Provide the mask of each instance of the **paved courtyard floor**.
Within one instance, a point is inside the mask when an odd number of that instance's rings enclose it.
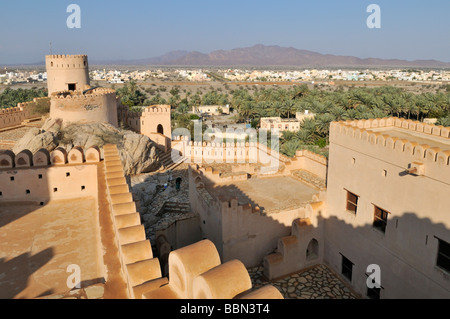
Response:
[[[263,275],[264,268],[261,266],[250,268],[248,270],[252,280],[253,288],[258,288],[270,284],[274,286],[281,292],[285,299],[358,299],[358,296],[348,288],[346,284],[333,273],[327,266],[322,265],[318,265],[272,282],[267,281]]]

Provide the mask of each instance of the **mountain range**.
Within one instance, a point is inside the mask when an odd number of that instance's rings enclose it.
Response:
[[[172,51],[161,56],[144,59],[126,60],[94,60],[90,61],[91,65],[129,65],[139,66],[143,65],[166,66],[195,66],[199,67],[203,66],[231,67],[236,66],[263,67],[267,66],[286,67],[313,68],[321,68],[330,67],[334,68],[365,67],[379,68],[383,67],[438,68],[450,68],[450,62],[445,62],[434,60],[417,60],[411,61],[398,59],[362,58],[351,56],[345,56],[326,54],[289,47],[271,46],[259,44],[250,47],[231,49],[233,50],[217,50],[207,54],[196,51]],[[28,64],[26,65],[46,65],[43,61],[38,63]]]
[[[291,47],[270,46],[258,44],[251,47],[239,48],[228,50],[217,50],[207,54],[196,51],[173,51],[158,57],[136,60],[106,61],[94,61],[90,64],[142,65],[181,66],[251,66],[255,67],[262,66],[281,66],[304,67],[412,67],[435,68],[450,68],[450,63],[434,60],[416,60],[412,61],[397,59],[361,58],[350,56],[342,56],[327,54],[323,54],[311,51],[298,49]]]

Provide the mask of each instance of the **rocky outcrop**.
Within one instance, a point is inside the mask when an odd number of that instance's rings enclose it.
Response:
[[[62,127],[60,121],[56,120],[48,119],[44,124],[41,129],[36,128],[32,128],[26,133],[24,137],[17,142],[13,149],[16,154],[25,149],[27,149],[34,153],[43,148],[52,151],[58,147],[63,147],[68,153],[74,146],[79,146],[86,149],[95,146],[101,147],[107,144],[114,144],[118,146],[119,152],[122,160],[126,175],[133,175],[155,171],[160,165],[158,159],[156,147],[152,140],[146,136],[129,131],[119,129],[107,123],[72,124],[67,126]]]
[[[57,133],[48,131],[44,132],[37,128],[30,128],[26,134],[15,144],[12,150],[16,154],[26,149],[30,150],[33,154],[41,149],[46,149],[50,151],[54,150],[58,144]]]

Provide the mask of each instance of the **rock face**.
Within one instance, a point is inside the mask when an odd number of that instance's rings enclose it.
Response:
[[[44,124],[41,129],[35,128],[31,128],[23,138],[17,142],[13,149],[16,154],[25,149],[27,149],[34,153],[43,148],[52,151],[58,147],[63,147],[68,153],[74,146],[79,146],[85,149],[95,146],[101,147],[106,144],[117,144],[124,167],[126,175],[133,175],[150,172],[156,170],[160,165],[158,161],[156,147],[152,140],[146,136],[129,131],[119,129],[109,124],[105,123],[73,124],[62,128],[60,121],[56,120],[48,119]]]
[[[25,149],[30,150],[33,154],[39,150],[44,148],[50,151],[56,148],[58,143],[57,138],[57,133],[48,131],[44,132],[37,128],[30,128],[30,130],[17,142],[13,148],[13,152],[16,154]]]

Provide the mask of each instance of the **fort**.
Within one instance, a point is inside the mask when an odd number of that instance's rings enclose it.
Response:
[[[145,106],[140,112],[132,112],[118,100],[114,90],[89,87],[87,56],[56,56],[46,58],[49,75],[49,97],[42,101],[50,104],[50,117],[60,119],[64,123],[81,123],[98,122],[121,125],[148,137],[166,154],[175,153],[182,160],[177,172],[185,174],[187,201],[174,203],[186,207],[189,213],[181,211],[157,231],[148,227],[148,221],[161,217],[161,211],[145,213],[135,188],[145,188],[140,184],[131,184],[117,145],[109,143],[84,149],[75,144],[69,149],[58,147],[51,151],[43,149],[33,153],[26,149],[16,153],[6,150],[0,152],[0,298],[65,298],[76,295],[90,298],[177,299],[280,299],[288,296],[272,284],[277,280],[323,264],[360,298],[450,298],[448,251],[450,246],[450,218],[448,214],[450,185],[450,128],[395,117],[334,122],[330,126],[329,158],[304,150],[289,158],[257,142],[235,143],[194,142],[172,133],[170,105]],[[179,192],[170,186],[167,169],[157,172],[158,187],[150,201],[165,200],[162,210],[169,210],[170,198]],[[28,104],[1,112],[0,123],[11,128],[28,117]],[[72,290],[67,287],[67,265],[78,264],[81,270],[80,289]],[[367,287],[367,265],[380,265],[381,287]],[[268,284],[261,287],[253,284],[249,268],[261,267]],[[142,175],[143,182],[152,175]],[[184,214],[184,219],[174,218]]]

